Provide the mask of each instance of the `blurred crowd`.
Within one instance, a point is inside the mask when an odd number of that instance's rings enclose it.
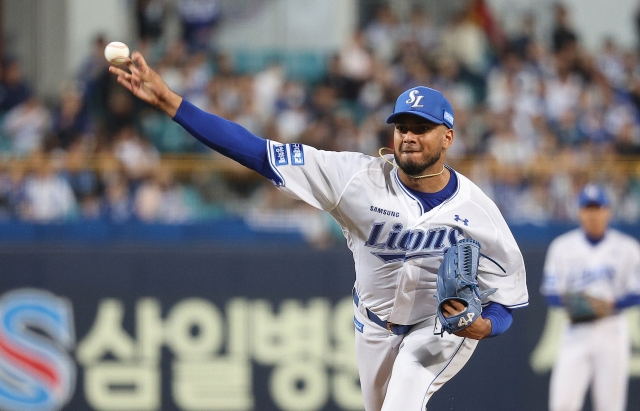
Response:
[[[522,14],[520,31],[508,33],[483,0],[470,0],[444,22],[434,22],[425,8],[416,7],[405,20],[398,17],[390,6],[382,4],[342,48],[327,56],[322,76],[308,79],[290,76],[283,61],[275,59],[256,72],[238,71],[233,54],[216,49],[215,32],[221,16],[215,0],[181,0],[171,11],[163,0],[139,0],[137,8],[138,39],[131,49],[140,50],[172,89],[203,109],[236,122],[260,136],[282,142],[301,142],[321,149],[359,151],[376,156],[380,147],[389,146],[393,130],[384,122],[398,94],[416,84],[440,89],[450,100],[455,110],[455,142],[448,154],[450,164],[464,172],[494,199],[509,222],[538,224],[576,219],[575,192],[588,180],[608,183],[617,221],[637,222],[640,217],[640,176],[609,167],[640,157],[640,55],[637,49],[621,49],[613,38],[603,38],[600,50],[587,52],[572,25],[570,11],[560,3],[554,4],[552,32],[540,33],[535,13]],[[1,67],[0,100],[0,218],[44,222],[84,219],[106,219],[117,222],[133,220],[179,223],[239,213],[254,225],[306,230],[310,239],[321,241],[327,234],[326,223],[315,211],[275,193],[269,182],[248,173],[197,171],[178,173],[162,159],[181,154],[218,160],[218,155],[197,142],[166,116],[134,99],[109,76],[103,54],[106,38],[97,37],[76,78],[62,86],[58,101],[46,104],[29,90],[18,61],[6,57]],[[182,29],[180,38],[167,39],[163,32],[165,15],[179,12]]]

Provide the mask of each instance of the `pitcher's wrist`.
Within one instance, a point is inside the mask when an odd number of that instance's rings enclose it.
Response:
[[[164,93],[159,98],[158,104],[158,108],[168,115],[172,118],[176,115],[177,111],[180,106],[182,102],[182,97],[175,93],[165,86],[166,88]]]

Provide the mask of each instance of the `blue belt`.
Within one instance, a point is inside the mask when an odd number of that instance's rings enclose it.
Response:
[[[385,329],[396,335],[403,335],[408,333],[413,326],[411,325],[401,325],[392,323],[381,319],[375,314],[368,309],[366,309],[367,317],[373,322]],[[357,308],[359,305],[359,298],[354,288],[352,292],[354,302]]]

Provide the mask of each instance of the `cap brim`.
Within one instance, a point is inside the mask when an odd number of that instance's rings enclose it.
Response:
[[[410,111],[403,111],[394,113],[389,116],[386,121],[387,124],[391,124],[395,123],[398,117],[404,114],[409,114],[418,116],[428,120],[437,124],[447,124],[442,120],[438,119],[428,114],[421,112],[408,110]]]
[[[609,204],[605,202],[594,200],[596,201],[593,200],[589,201],[584,201],[579,204],[580,208],[592,207],[596,207],[601,208],[610,206],[609,205]]]

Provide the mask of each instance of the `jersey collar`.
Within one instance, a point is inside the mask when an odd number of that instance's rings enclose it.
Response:
[[[394,167],[394,177],[399,187],[404,191],[406,195],[417,203],[420,209],[420,215],[424,214],[426,212],[424,206],[422,205],[422,201],[413,194],[399,178],[398,169]],[[456,189],[452,195],[440,204],[429,211],[439,208],[451,201],[459,193],[461,184],[460,179],[460,175],[453,169],[449,166],[445,164],[445,166],[451,173],[455,173],[457,181]]]

